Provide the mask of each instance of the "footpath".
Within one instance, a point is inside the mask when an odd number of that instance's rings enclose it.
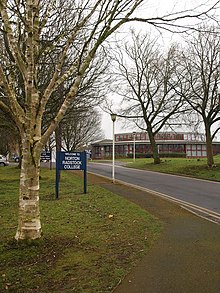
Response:
[[[208,221],[194,215],[175,204],[148,193],[124,185],[111,183],[109,180],[93,175],[89,174],[89,180],[113,192],[130,200],[157,217],[164,223],[165,229],[161,236],[145,257],[131,271],[124,279],[114,291],[114,293],[213,293],[220,293],[220,225]]]

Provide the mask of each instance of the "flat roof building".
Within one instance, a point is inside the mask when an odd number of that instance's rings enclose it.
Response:
[[[205,138],[204,134],[198,133],[174,132],[160,132],[155,135],[155,138],[159,152],[161,157],[167,157],[171,156],[182,157],[206,157],[206,145]],[[146,132],[131,132],[129,133],[123,133],[115,134],[115,157],[118,158],[128,157],[132,157],[134,145],[135,145],[135,153],[136,157],[152,157],[152,152],[149,137]],[[112,157],[112,147],[113,141],[109,139],[106,139],[92,143],[92,159],[107,159]],[[213,155],[220,153],[220,142],[213,141]]]

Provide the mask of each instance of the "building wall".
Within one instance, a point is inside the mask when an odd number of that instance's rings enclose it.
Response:
[[[135,140],[138,141],[149,141],[149,137],[147,133],[146,132],[142,132],[138,133],[134,133],[136,134],[130,133],[115,134],[115,140],[116,142],[123,141],[133,141],[135,135]],[[155,137],[156,140],[184,140],[184,134],[182,133],[166,132],[163,132],[156,134]],[[199,135],[198,137],[200,137]]]
[[[158,133],[155,138],[158,145],[158,150],[160,154],[178,153],[182,154],[185,153],[187,157],[206,157],[206,147],[203,134],[183,133],[172,133]],[[127,157],[133,155],[134,139],[134,133],[123,133],[121,134],[115,134],[115,157]],[[152,152],[151,147],[147,133],[135,133],[135,153],[138,158],[138,154],[146,154],[148,157]],[[102,142],[96,144],[92,144],[92,159],[103,159],[112,157],[112,141],[110,144],[108,140],[108,143]],[[220,143],[213,144],[213,154],[220,154]]]

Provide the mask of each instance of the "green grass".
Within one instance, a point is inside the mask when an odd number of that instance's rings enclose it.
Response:
[[[199,159],[193,158],[188,159],[184,158],[165,158],[161,159],[161,164],[157,165],[153,164],[153,159],[136,159],[134,163],[133,160],[120,160],[128,163],[127,166],[128,167],[147,170],[160,172],[174,174],[190,176],[198,178],[220,181],[220,155],[214,157],[215,163],[215,167],[211,168],[208,168],[206,158]]]
[[[40,201],[43,238],[32,243],[17,243],[13,238],[15,234],[17,225],[17,211],[19,180],[19,170],[13,167],[1,167],[0,172],[0,286],[0,292],[14,292],[18,293],[35,292],[43,293],[50,292],[56,293],[65,292],[110,292],[140,258],[147,252],[159,235],[162,229],[162,224],[155,218],[134,204],[95,185],[88,183],[88,194],[84,195],[82,179],[70,172],[61,171],[60,200],[55,200],[55,172],[44,169],[41,173],[41,188]],[[112,219],[109,215],[113,215]]]

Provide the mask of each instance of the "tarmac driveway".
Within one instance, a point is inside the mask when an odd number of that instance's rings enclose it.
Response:
[[[111,191],[130,200],[157,217],[165,223],[165,227],[164,232],[160,238],[151,250],[129,274],[125,278],[114,291],[114,293],[213,293],[220,293],[220,225],[205,220],[192,214],[173,203],[146,192],[119,184],[113,184],[108,180],[90,174],[88,179]]]

